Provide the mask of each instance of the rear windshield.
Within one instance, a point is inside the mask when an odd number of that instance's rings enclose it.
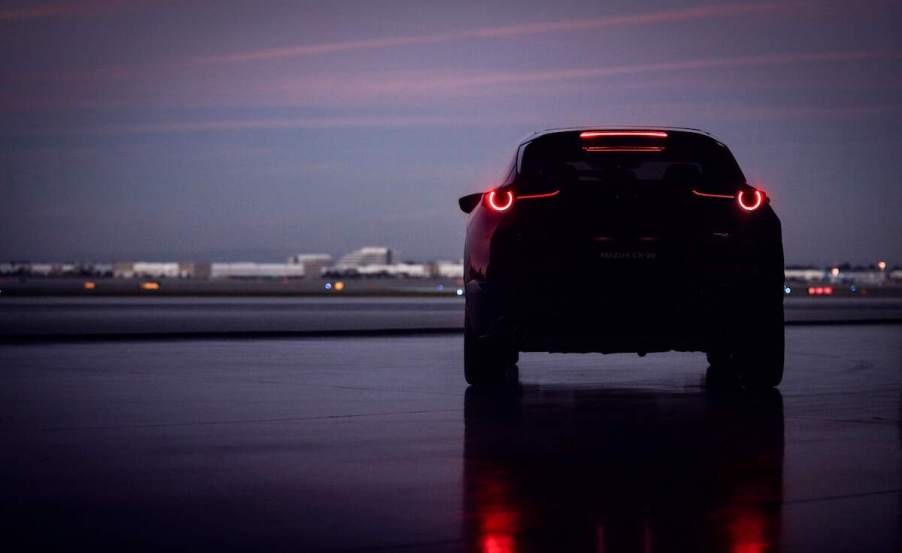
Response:
[[[524,145],[520,152],[516,187],[523,194],[547,192],[569,186],[647,185],[674,188],[693,188],[700,191],[733,193],[745,180],[735,160],[725,146],[704,136],[679,137],[671,136],[665,139],[631,139],[615,141],[589,141],[581,139],[577,133],[545,136]]]

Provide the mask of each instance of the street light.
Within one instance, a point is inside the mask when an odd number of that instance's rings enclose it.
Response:
[[[880,271],[885,271],[887,266],[887,265],[886,261],[882,260],[881,260],[879,261],[878,261],[877,265]]]

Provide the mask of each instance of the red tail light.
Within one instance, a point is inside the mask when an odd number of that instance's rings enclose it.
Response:
[[[659,138],[667,138],[668,136],[667,132],[657,131],[585,131],[580,134],[580,139],[589,139],[601,137],[636,137]]]
[[[560,194],[560,190],[556,190],[546,193],[540,193],[524,195],[519,195],[516,197],[518,200],[525,199],[541,199],[554,197]]]
[[[485,203],[492,211],[499,212],[505,211],[511,208],[514,201],[514,194],[509,190],[493,190],[485,195]]]
[[[754,211],[761,207],[765,203],[766,196],[763,191],[756,189],[740,190],[736,196],[739,206],[745,211],[749,212]]]

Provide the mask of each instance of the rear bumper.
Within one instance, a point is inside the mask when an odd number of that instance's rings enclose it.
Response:
[[[528,287],[499,284],[488,281],[471,281],[467,286],[467,314],[474,329],[480,337],[513,341],[519,351],[575,352],[602,352],[706,351],[739,335],[751,332],[762,311],[782,309],[782,285],[762,279],[725,282],[719,279],[695,279],[630,285],[573,281],[536,284]]]

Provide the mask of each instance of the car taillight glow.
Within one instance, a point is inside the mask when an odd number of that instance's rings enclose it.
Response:
[[[644,152],[662,152],[665,148],[662,146],[641,146],[619,147],[597,146],[584,146],[582,149],[587,152],[593,153],[602,152],[614,152],[618,153],[627,152],[635,153]]]
[[[502,191],[492,190],[486,196],[486,203],[491,209],[497,212],[502,212],[508,210],[512,205],[514,201],[513,193],[509,190]]]
[[[548,193],[543,193],[522,195],[518,195],[517,198],[518,200],[523,199],[537,199],[548,198],[556,196],[560,193],[560,190],[555,190]]]
[[[661,138],[667,138],[668,136],[667,132],[657,131],[586,131],[580,133],[580,139],[589,139],[603,137],[638,137]]]
[[[700,191],[694,189],[690,192],[695,195],[701,197],[710,198],[731,199],[729,200],[735,199],[735,195],[729,194],[721,194],[700,192]]]
[[[764,203],[765,195],[762,191],[755,189],[747,191],[745,190],[739,192],[736,197],[739,205],[743,210],[750,212],[756,210]]]

